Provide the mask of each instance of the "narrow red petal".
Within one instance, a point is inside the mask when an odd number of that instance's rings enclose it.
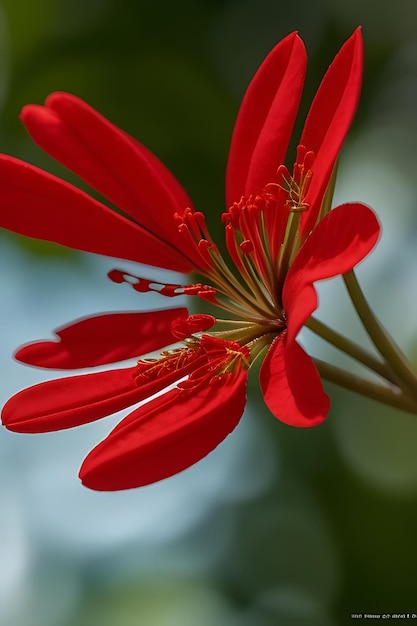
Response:
[[[274,180],[277,168],[284,160],[298,108],[305,77],[306,55],[303,43],[296,33],[292,33],[281,41],[269,54],[263,62],[250,83],[241,105],[234,128],[228,160],[226,182],[226,193],[227,207],[239,201],[242,195],[260,192],[266,184]]]
[[[159,159],[143,146],[114,125],[79,98],[67,93],[53,93],[46,99],[45,106],[28,105],[22,109],[21,118],[34,141],[54,158],[76,173],[90,185],[145,228],[171,241],[178,238],[177,227],[173,217],[176,211],[182,214],[186,207],[191,205],[191,201],[183,188]]]
[[[23,433],[36,433],[52,431],[69,428],[97,420],[134,404],[142,399],[143,391],[136,386],[133,378],[134,368],[127,368],[76,376],[44,382],[28,388],[14,395],[5,405],[2,412],[2,423],[10,430]]]
[[[171,370],[159,369],[159,375],[139,376],[137,367],[131,367],[75,376],[44,382],[28,388],[16,394],[5,405],[2,412],[2,422],[10,430],[23,433],[35,433],[46,432],[69,428],[97,420],[142,401],[160,391],[202,365],[203,359],[188,359],[182,367]]]
[[[314,152],[316,156],[312,169],[313,174],[310,186],[305,200],[310,206],[310,210],[302,215],[302,230],[304,234],[308,234],[315,223],[322,199],[344,139],[351,124],[358,105],[362,81],[363,65],[363,43],[361,31],[359,27],[342,47],[330,66],[323,79],[311,106],[300,141],[301,145]]]
[[[183,272],[191,271],[192,265],[179,251],[156,237],[142,227],[120,215],[71,185],[33,166],[6,155],[0,155],[0,203],[2,207],[0,218],[0,226],[20,234],[42,240],[50,241],[76,249],[139,262]]]
[[[263,362],[260,373],[260,381],[265,403],[277,419],[291,426],[304,427],[316,426],[324,420],[328,413],[330,404],[328,396],[323,391],[319,374],[313,362],[296,341],[287,345],[287,338],[285,334],[272,344]]]
[[[107,491],[134,488],[155,482],[177,473],[192,465],[212,451],[237,425],[243,412],[246,400],[247,371],[242,369],[239,373],[222,375],[221,379],[193,393],[175,389],[142,406],[120,423],[86,458],[80,470],[80,477],[84,485],[96,490]]]
[[[54,330],[57,340],[34,342],[20,348],[15,356],[19,361],[39,367],[61,369],[74,369],[102,365],[140,356],[174,343],[175,339],[170,329],[173,321],[178,319],[185,320],[188,313],[185,307],[165,310],[148,312],[114,313],[83,318],[67,326]]]
[[[313,282],[325,279],[348,272],[362,260],[373,248],[378,240],[380,229],[376,216],[371,209],[360,203],[343,204],[329,212],[316,227],[301,248],[289,270],[283,287],[283,304],[287,315],[288,333],[288,340],[293,341],[304,323],[317,307],[318,303],[317,294]]]

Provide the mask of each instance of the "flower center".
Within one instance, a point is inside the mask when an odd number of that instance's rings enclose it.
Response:
[[[184,368],[184,360],[206,359],[210,364],[210,371],[218,369],[225,372],[241,366],[248,366],[265,347],[286,330],[286,317],[282,302],[282,290],[287,272],[304,239],[299,230],[301,215],[309,209],[308,192],[312,176],[314,153],[299,145],[292,176],[284,165],[278,168],[275,181],[267,184],[260,193],[249,195],[234,203],[222,217],[225,227],[225,238],[227,250],[233,263],[232,268],[227,264],[209,233],[202,213],[187,207],[182,215],[174,215],[188,251],[193,250],[193,258],[198,259],[196,269],[207,281],[184,286],[162,284],[118,270],[110,272],[109,277],[116,283],[126,282],[139,292],[155,291],[167,297],[182,295],[197,296],[226,311],[226,319],[217,319],[203,315],[180,320],[172,326],[173,337],[188,342],[187,347],[179,351],[165,352],[157,362],[140,361],[137,376],[159,375]],[[208,336],[221,342],[221,354],[216,361],[208,341]],[[210,335],[200,335],[210,328]]]
[[[189,245],[198,253],[201,260],[198,269],[216,291],[216,297],[210,296],[212,302],[240,319],[259,324],[281,323],[283,318],[282,289],[286,274],[303,241],[299,228],[301,216],[310,207],[307,198],[312,176],[311,168],[314,160],[314,153],[299,145],[292,176],[284,165],[278,168],[275,181],[267,184],[260,193],[244,197],[234,203],[222,217],[225,227],[226,247],[235,268],[231,270],[208,232],[203,214],[187,208],[182,216],[177,215],[178,227]],[[207,294],[198,293],[201,298],[209,299]]]

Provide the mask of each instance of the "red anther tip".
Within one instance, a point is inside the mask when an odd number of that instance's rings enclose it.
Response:
[[[254,248],[253,244],[251,240],[246,240],[242,242],[241,241],[240,248],[244,254],[248,254],[252,252],[253,252]]]

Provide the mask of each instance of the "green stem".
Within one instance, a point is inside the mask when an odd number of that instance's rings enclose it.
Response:
[[[355,274],[353,270],[343,275],[344,281],[350,297],[366,331],[381,355],[389,365],[398,378],[402,381],[413,396],[417,397],[417,377],[411,365],[405,356],[376,317],[368,303],[360,287]]]
[[[305,325],[308,328],[313,332],[331,344],[354,359],[375,372],[390,382],[398,385],[398,380],[386,363],[383,362],[376,358],[360,346],[315,318],[311,316]]]
[[[417,402],[407,396],[400,388],[393,386],[384,386],[364,379],[354,374],[315,358],[314,362],[322,378],[370,398],[411,413],[417,414]]]

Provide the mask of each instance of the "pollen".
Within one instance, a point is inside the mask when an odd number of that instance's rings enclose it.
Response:
[[[231,356],[233,361],[237,359],[241,359],[241,360],[245,365],[248,369],[250,365],[250,361],[249,357],[245,356],[245,355],[242,350],[235,350],[228,348],[226,348],[226,353]]]

